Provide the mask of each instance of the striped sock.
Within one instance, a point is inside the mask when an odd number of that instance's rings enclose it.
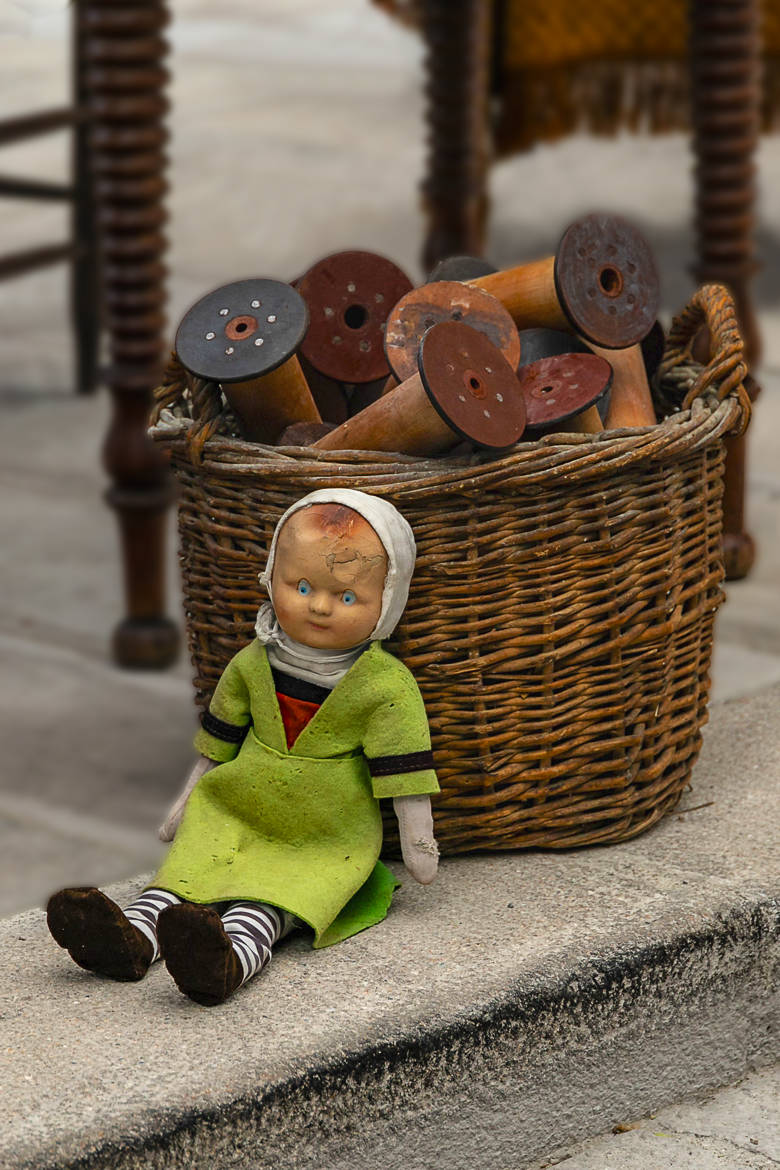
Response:
[[[293,922],[285,912],[266,904],[249,902],[233,902],[222,916],[223,927],[231,942],[240,962],[244,975],[241,986],[270,962],[272,945],[292,928]]]
[[[157,937],[157,921],[160,914],[164,909],[182,902],[181,898],[167,891],[156,889],[152,889],[144,892],[128,907],[123,912],[126,918],[149,939],[154,949],[152,963],[160,957],[160,953]]]

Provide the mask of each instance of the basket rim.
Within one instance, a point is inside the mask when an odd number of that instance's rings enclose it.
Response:
[[[300,483],[302,479],[354,482],[355,475],[371,481],[374,486],[452,489],[485,488],[500,492],[503,482],[515,492],[519,481],[531,486],[557,479],[584,481],[648,463],[670,461],[731,434],[741,418],[742,407],[734,396],[719,402],[713,394],[694,400],[690,409],[682,410],[649,427],[606,431],[596,434],[555,433],[517,446],[501,457],[488,457],[478,454],[456,457],[421,458],[392,453],[363,451],[316,451],[309,447],[274,447],[220,434],[211,435],[194,461],[188,440],[195,420],[164,415],[148,434],[178,460],[199,465],[200,471],[238,480],[267,473],[283,479],[289,476]]]

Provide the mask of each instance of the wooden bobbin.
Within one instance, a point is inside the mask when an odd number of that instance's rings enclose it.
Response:
[[[273,443],[284,428],[295,422],[322,422],[296,354],[309,322],[306,303],[291,286],[278,281],[259,278],[239,281],[212,291],[195,304],[183,318],[176,335],[176,350],[183,366],[198,377],[219,383],[240,424],[245,437],[256,442]]]
[[[665,336],[663,328],[660,322],[656,321],[650,331],[641,341],[641,348],[647,379],[651,383],[662,361],[665,349]]]
[[[520,331],[521,353],[520,369],[546,358],[577,354],[588,354],[592,352],[580,339],[567,332],[542,328],[535,328]],[[604,429],[599,406],[603,409],[608,397],[608,389],[598,401],[599,405],[594,404],[587,407],[581,413],[569,416],[560,415],[556,421],[567,419],[566,430],[582,433],[599,433]]]
[[[310,316],[310,325],[302,347],[302,353],[315,369],[329,378],[349,384],[360,384],[385,379],[390,371],[383,347],[385,322],[392,308],[412,287],[412,283],[403,271],[385,257],[363,251],[345,251],[325,257],[308,270],[295,284],[307,304]]]
[[[496,267],[483,258],[465,255],[455,255],[440,260],[434,267],[428,277],[426,283],[432,283],[440,281],[466,281],[497,272]]]
[[[412,290],[395,305],[387,320],[385,336],[385,352],[393,375],[400,383],[416,372],[420,343],[425,332],[435,324],[446,321],[461,322],[482,333],[499,349],[511,367],[516,370],[520,357],[520,345],[516,328],[509,313],[496,298],[470,285],[455,281],[438,281]]]
[[[604,425],[606,430],[651,426],[657,422],[641,345],[638,344],[622,350],[606,350],[594,345],[592,350],[609,361],[613,370],[613,379],[609,405]]]
[[[299,359],[316,404],[323,419],[337,425],[359,412],[382,395],[386,382],[386,378],[364,383],[349,383],[330,378],[314,369],[301,352]],[[398,384],[393,380],[393,386]]]
[[[587,352],[583,353],[563,353],[541,358],[521,367],[517,375],[526,404],[528,428],[542,433],[556,429],[585,433],[599,432],[603,429],[596,405],[608,392],[611,384],[612,372],[609,363],[602,357]],[[595,419],[590,415],[595,411]]]
[[[462,439],[487,450],[503,451],[518,441],[525,427],[525,405],[514,370],[485,335],[463,323],[448,321],[436,324],[426,332],[419,348],[419,369],[395,389],[313,445],[317,448],[329,450],[365,449],[399,452],[412,455],[432,455],[457,445]]]
[[[650,248],[636,228],[617,217],[597,214],[587,216],[571,225],[563,236],[555,256],[468,281],[498,298],[509,311],[518,328],[538,326],[575,331],[588,341],[607,348],[622,348],[639,342],[651,328],[656,318],[660,296],[658,275]]]
[[[311,446],[314,442],[335,429],[335,425],[328,422],[296,422],[285,428],[278,437],[276,442],[276,446],[293,446],[302,447]]]

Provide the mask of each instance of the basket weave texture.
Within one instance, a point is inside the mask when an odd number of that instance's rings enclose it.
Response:
[[[180,487],[179,524],[187,628],[198,704],[204,707],[228,659],[252,638],[256,611],[263,598],[257,578],[280,514],[301,495],[324,486],[351,487],[386,497],[399,508],[413,526],[419,551],[407,610],[388,648],[408,665],[420,685],[428,713],[441,792],[434,802],[435,833],[443,853],[526,847],[567,847],[622,840],[644,831],[677,803],[699,751],[707,701],[714,616],[722,599],[721,504],[725,437],[745,427],[751,410],[742,383],[746,373],[732,302],[723,288],[706,285],[672,327],[656,397],[659,413],[673,412],[655,427],[593,435],[558,435],[518,446],[498,460],[477,456],[430,460],[368,452],[338,453],[255,445],[234,436],[234,424],[215,386],[186,380],[175,358],[158,393],[152,436],[168,450]],[[712,361],[702,368],[690,358],[693,338],[704,323],[710,327]],[[385,829],[390,850],[397,844],[391,815]]]

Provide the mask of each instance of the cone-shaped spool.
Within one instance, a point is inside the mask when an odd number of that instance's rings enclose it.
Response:
[[[258,278],[235,282],[212,291],[196,303],[183,318],[176,335],[176,351],[183,365],[197,377],[218,383],[239,420],[245,437],[253,441],[272,444],[284,428],[295,422],[322,422],[295,353],[307,329],[308,314],[305,302],[291,286],[279,281]]]
[[[535,326],[572,330],[591,342],[606,348],[622,348],[636,344],[650,331],[656,319],[660,297],[659,279],[650,247],[636,228],[618,217],[595,214],[574,222],[565,232],[555,256],[469,281],[496,297],[505,305],[519,329]]]
[[[436,324],[425,333],[419,348],[419,370],[395,389],[316,443],[317,448],[331,450],[359,449],[391,451],[414,455],[433,455],[452,447],[464,439],[487,450],[502,451],[514,445],[521,437],[525,426],[525,405],[516,374],[501,353],[484,334],[460,322],[447,321]]]

